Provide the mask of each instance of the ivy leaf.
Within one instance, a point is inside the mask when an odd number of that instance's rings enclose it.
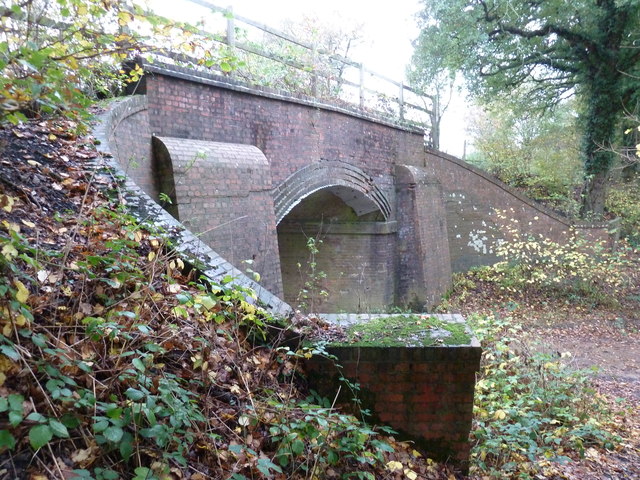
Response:
[[[29,439],[31,446],[34,450],[38,450],[49,442],[53,437],[53,433],[49,425],[38,425],[31,428],[29,432]]]
[[[266,476],[271,478],[271,470],[272,470],[278,473],[283,473],[282,469],[277,465],[273,463],[270,459],[266,458],[259,458],[257,464],[258,470]]]
[[[134,449],[133,444],[133,437],[130,433],[126,432],[122,435],[122,440],[119,447],[120,454],[125,462],[129,460],[129,459],[133,453]]]
[[[303,452],[305,447],[304,442],[298,439],[297,439],[292,442],[291,447],[292,452],[296,455],[301,455]]]
[[[108,426],[109,425],[109,421],[105,419],[101,419],[96,422],[93,426],[93,430],[95,433],[99,433],[104,431]]]
[[[14,361],[19,361],[21,357],[19,353],[12,347],[7,345],[3,345],[1,346],[0,347],[0,352],[6,356],[7,357]]]
[[[10,411],[8,415],[9,420],[9,424],[13,427],[15,427],[21,423],[23,419],[22,411]]]
[[[146,371],[145,370],[145,366],[143,362],[140,358],[134,358],[132,361],[132,365],[138,370],[142,372]]]
[[[134,401],[136,401],[142,399],[145,395],[143,392],[137,389],[131,387],[126,390],[125,395],[130,399]]]

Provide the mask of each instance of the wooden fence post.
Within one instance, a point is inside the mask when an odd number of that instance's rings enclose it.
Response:
[[[361,62],[359,65],[360,69],[359,93],[359,97],[360,108],[364,110],[364,83],[365,71],[364,66]]]

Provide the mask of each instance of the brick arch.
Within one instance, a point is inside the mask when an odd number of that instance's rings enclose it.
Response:
[[[387,221],[391,215],[391,209],[389,200],[385,194],[374,182],[373,178],[357,167],[341,162],[329,161],[309,165],[295,172],[277,187],[274,192],[274,201],[276,224],[280,223],[285,216],[297,205],[308,196],[322,189],[329,188],[347,204],[355,210],[359,215],[377,210],[381,211]]]

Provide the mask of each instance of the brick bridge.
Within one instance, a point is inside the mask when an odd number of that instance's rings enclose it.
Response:
[[[146,74],[133,95],[112,108],[106,134],[110,151],[138,186],[156,200],[171,197],[165,208],[231,264],[244,271],[248,259],[252,270],[261,273],[261,286],[295,306],[309,265],[308,237],[323,240],[316,258],[317,270],[327,273],[322,286],[330,294],[315,306],[317,311],[373,311],[392,306],[423,308],[436,303],[450,284],[451,273],[495,261],[494,246],[500,235],[494,208],[505,209],[529,230],[561,241],[571,222],[513,191],[494,178],[456,158],[425,147],[423,131],[407,125],[399,125],[350,108],[324,104],[314,99],[237,83],[229,79],[162,64],[144,64]],[[584,234],[605,238],[603,225],[576,225]]]

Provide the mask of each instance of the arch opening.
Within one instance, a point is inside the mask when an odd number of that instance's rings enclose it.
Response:
[[[387,221],[387,216],[376,202],[359,190],[342,185],[330,185],[317,189],[297,199],[278,223],[277,232],[285,300],[297,309],[314,313],[353,312],[366,312],[383,309],[394,303],[396,258],[396,221]]]

